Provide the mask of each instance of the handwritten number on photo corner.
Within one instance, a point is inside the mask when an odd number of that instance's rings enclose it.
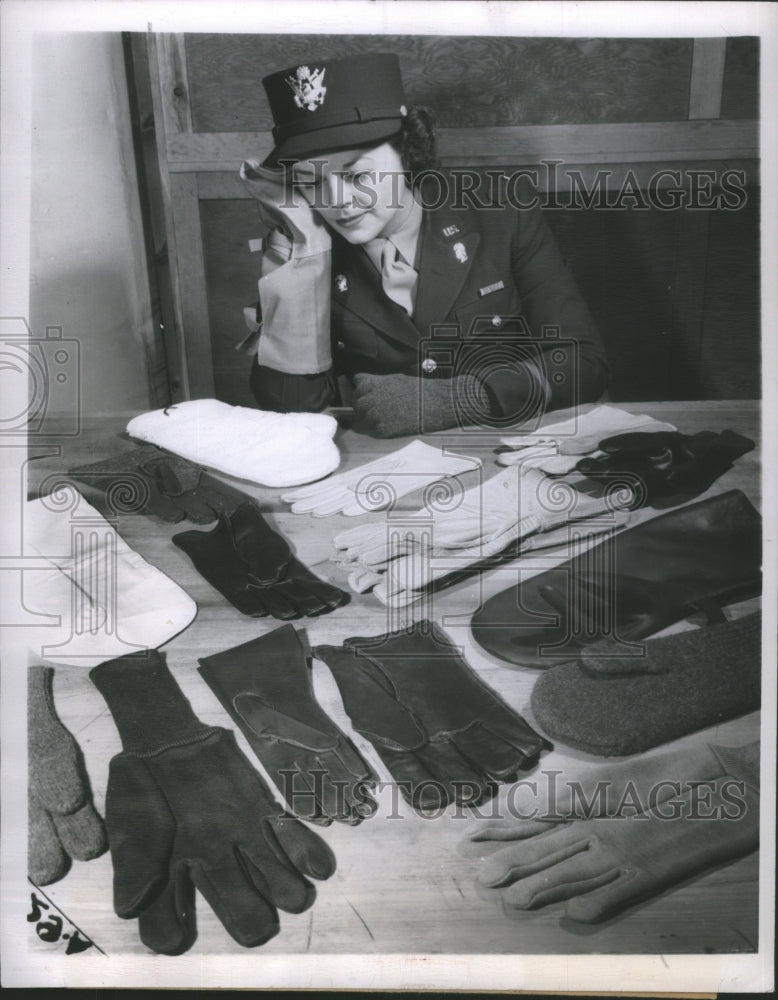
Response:
[[[55,913],[47,914],[43,912],[51,909],[50,903],[41,898],[33,891],[30,895],[30,912],[26,915],[27,922],[36,924],[35,930],[40,939],[48,943],[54,943],[60,940],[67,941],[65,955],[77,954],[85,951],[95,944],[89,939],[81,936],[79,929],[75,927],[69,932],[63,934],[63,918]]]

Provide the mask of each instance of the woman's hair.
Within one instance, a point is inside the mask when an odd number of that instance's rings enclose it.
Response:
[[[415,178],[422,172],[440,168],[440,162],[437,151],[434,129],[435,124],[433,114],[429,109],[419,106],[411,106],[403,119],[400,132],[389,140],[394,149],[399,153],[410,184],[414,183]]]

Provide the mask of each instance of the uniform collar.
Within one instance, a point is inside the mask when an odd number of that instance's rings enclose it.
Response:
[[[402,259],[408,264],[418,270],[418,255],[423,214],[421,206],[411,194],[408,210],[400,227],[391,236],[387,237],[399,252]],[[381,264],[380,259],[385,240],[382,236],[365,244],[364,249],[376,267],[380,272]]]

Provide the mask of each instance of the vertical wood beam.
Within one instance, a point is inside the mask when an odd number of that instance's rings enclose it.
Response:
[[[180,366],[177,378],[173,377],[171,388],[174,400],[213,396],[214,383],[205,280],[204,259],[197,192],[196,174],[190,173],[171,175],[166,156],[167,136],[192,132],[183,35],[150,34],[148,38],[150,74],[158,159],[167,238],[166,247],[173,303],[174,335]]]
[[[688,116],[690,120],[720,118],[721,112],[723,83],[726,53],[726,38],[696,38],[693,44]]]

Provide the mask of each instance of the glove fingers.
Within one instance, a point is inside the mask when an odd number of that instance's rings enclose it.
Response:
[[[594,889],[569,901],[565,912],[570,919],[586,923],[593,923],[603,920],[645,897],[657,893],[664,887],[651,872],[619,871],[618,876]]]
[[[479,762],[462,754],[454,741],[442,740],[430,742],[417,752],[424,765],[434,777],[439,789],[437,806],[447,805],[454,801],[466,804],[474,804],[482,800],[490,792],[488,776],[479,768]]]
[[[521,750],[492,733],[480,723],[476,723],[465,730],[453,734],[452,738],[462,755],[479,766],[490,777],[495,780],[503,780],[516,774],[519,767],[524,763],[525,755]]]
[[[264,943],[277,934],[280,928],[276,908],[248,881],[246,874],[252,875],[251,871],[244,873],[239,864],[236,856],[231,863],[207,868],[200,863],[193,863],[190,871],[192,880],[232,938],[244,947],[255,947]]]
[[[30,796],[28,804],[28,853],[27,868],[30,879],[38,885],[43,886],[57,881],[66,875],[71,865],[70,859],[66,854],[58,838],[54,824],[48,812],[44,810],[34,797]]]
[[[307,581],[295,581],[289,586],[293,593],[293,597],[290,602],[294,604],[301,616],[314,616],[330,612],[338,604],[332,604],[325,592],[320,594],[314,586],[309,585]]]
[[[444,797],[445,791],[440,781],[414,753],[391,749],[376,743],[376,750],[386,765],[404,797],[415,809],[424,810],[438,809],[446,803]]]
[[[601,867],[582,862],[585,856],[578,856],[556,866],[550,871],[541,872],[524,879],[502,891],[503,902],[508,908],[523,909],[533,909],[572,898],[609,884],[619,879],[620,871],[617,867]]]
[[[590,841],[572,826],[566,825],[541,834],[537,837],[516,843],[497,852],[484,861],[479,871],[478,879],[484,886],[499,887],[546,870],[588,851]]]
[[[472,826],[465,831],[464,836],[473,843],[488,842],[505,842],[520,841],[549,831],[558,825],[558,821],[526,819],[508,819],[485,821],[480,819],[473,822]]]
[[[114,909],[118,916],[125,918],[135,917],[149,906],[169,880],[169,865],[175,833],[175,821],[156,783],[141,760],[119,756],[111,762],[106,800],[106,825],[113,866]]]
[[[283,584],[278,584],[272,587],[267,587],[257,590],[258,599],[271,617],[284,621],[292,620],[303,617],[296,603],[291,600]]]
[[[158,953],[168,955],[179,955],[190,948],[196,937],[195,900],[194,888],[185,865],[180,865],[175,877],[167,882],[163,890],[149,907],[140,913],[138,921],[139,939],[149,948]]]
[[[185,518],[194,523],[199,524],[208,524],[218,519],[218,512],[214,509],[197,493],[184,493],[176,496],[176,503],[183,510]]]
[[[263,830],[265,843],[285,866],[294,865],[296,878],[314,893],[313,887],[300,877],[299,872],[318,880],[326,880],[336,871],[336,862],[334,854],[324,840],[293,817],[284,815],[280,815],[269,819]],[[302,912],[282,902],[275,900],[280,907],[290,912]]]
[[[65,851],[75,860],[88,861],[104,853],[108,846],[103,822],[91,803],[86,803],[82,808],[73,813],[53,816],[59,839]]]

